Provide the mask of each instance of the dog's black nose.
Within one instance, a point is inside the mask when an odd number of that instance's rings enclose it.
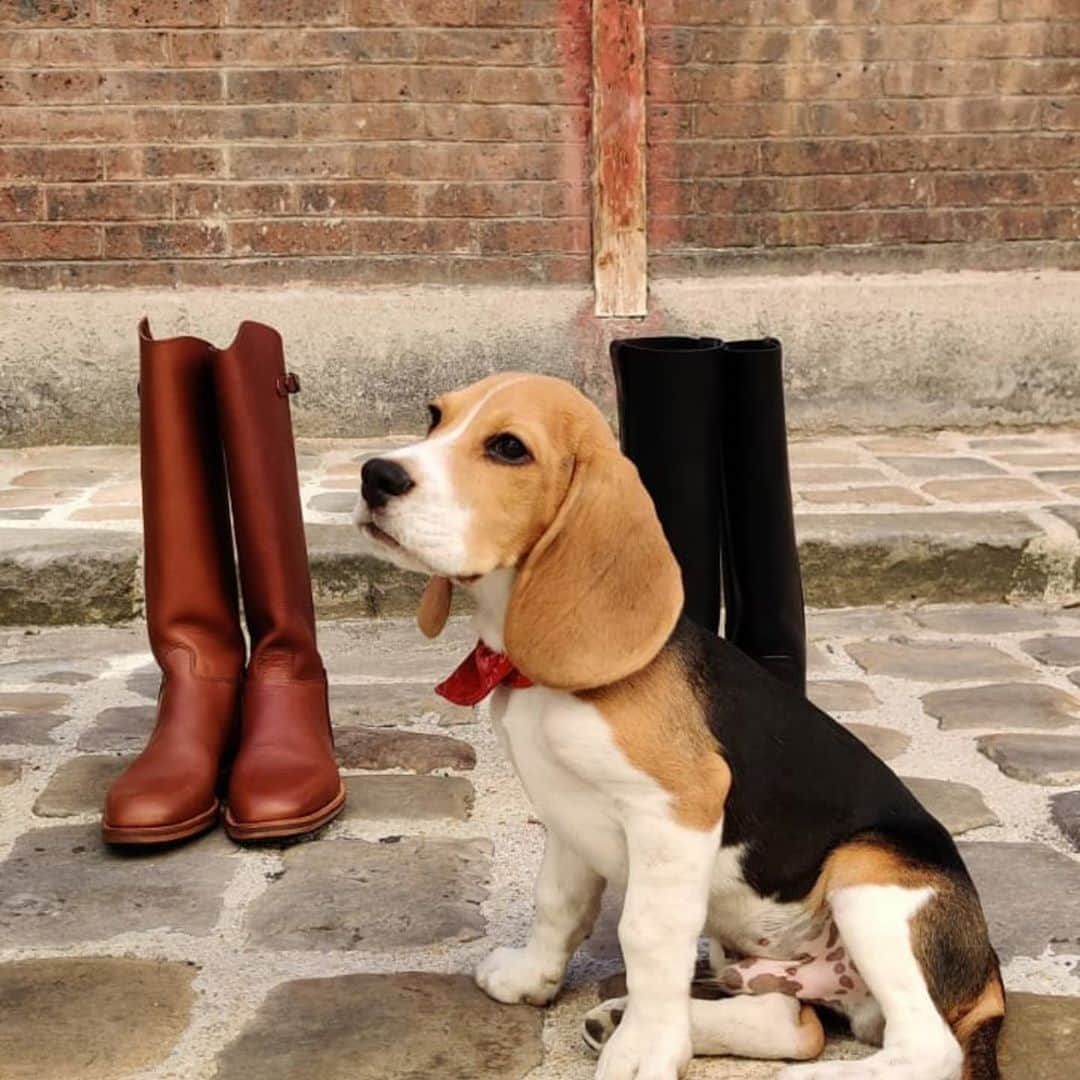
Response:
[[[405,469],[399,464],[393,461],[381,458],[372,458],[363,464],[361,492],[363,498],[370,508],[375,509],[385,506],[390,497],[405,494],[414,486],[414,482]]]

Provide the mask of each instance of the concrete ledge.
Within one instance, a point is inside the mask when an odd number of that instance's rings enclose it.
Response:
[[[305,390],[294,402],[298,433],[354,437],[421,430],[428,395],[497,370],[532,369],[572,379],[610,412],[612,393],[606,346],[612,336],[651,333],[698,333],[733,338],[771,333],[783,339],[788,359],[789,420],[795,432],[1075,423],[1080,398],[1080,273],[1020,270],[866,274],[746,275],[661,280],[654,284],[646,320],[596,320],[590,291],[576,287],[381,287],[358,291],[307,287],[286,291],[208,289],[57,292],[0,291],[0,445],[132,442],[136,434],[136,322],[148,313],[159,336],[193,332],[225,345],[243,317],[272,322],[285,336],[289,365],[301,374]]]
[[[820,608],[922,602],[1044,601],[1071,589],[1080,567],[1080,538],[1076,538],[1062,563],[1060,538],[1055,562],[1046,564],[1039,553],[1046,533],[1023,513],[811,514],[799,517],[800,550],[808,605]],[[140,535],[133,533],[78,530],[8,528],[0,530],[0,625],[117,622],[135,617],[141,609]],[[413,614],[425,581],[358,553],[352,525],[308,525],[308,541],[317,611],[322,619]]]

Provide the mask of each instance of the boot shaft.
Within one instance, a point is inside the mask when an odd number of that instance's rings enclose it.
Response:
[[[316,647],[315,618],[288,396],[298,388],[297,379],[286,372],[280,335],[269,326],[245,321],[233,342],[214,357],[214,382],[221,421],[245,613],[251,644],[249,675],[303,679],[320,678],[324,670]]]
[[[180,663],[203,678],[235,678],[244,665],[244,643],[239,621],[237,587],[224,460],[213,384],[213,346],[192,336],[154,341],[145,318],[140,325],[140,462],[144,540],[144,590],[148,631],[155,656],[163,670]]]

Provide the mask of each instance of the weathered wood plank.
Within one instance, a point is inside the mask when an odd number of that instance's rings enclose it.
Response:
[[[647,314],[646,170],[645,155],[645,47],[644,0],[592,0],[592,54],[593,76],[592,136],[593,266],[597,316],[631,316]]]

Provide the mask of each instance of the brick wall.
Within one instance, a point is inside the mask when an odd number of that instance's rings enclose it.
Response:
[[[761,253],[833,256],[825,265],[842,265],[866,250],[882,265],[1009,265],[1034,259],[1043,265],[1080,265],[1070,242],[1080,237],[1080,0],[693,0],[648,0],[651,98],[651,243],[654,274],[704,271]]]
[[[565,0],[0,0],[0,284],[27,286],[523,281],[586,283],[589,279],[588,167],[589,1]],[[650,244],[653,274],[708,272],[745,260],[871,252],[891,266],[916,249],[926,258],[1005,259],[1072,265],[1077,223],[1080,105],[1080,0],[649,0]]]

